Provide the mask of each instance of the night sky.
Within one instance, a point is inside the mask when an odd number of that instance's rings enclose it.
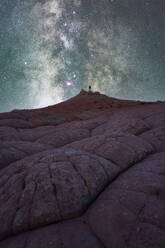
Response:
[[[165,0],[0,0],[0,112],[21,108],[36,108],[57,103],[67,99],[77,94],[83,87],[86,91],[91,84],[93,91],[98,91],[109,96],[125,99],[135,99],[148,101],[165,100]]]

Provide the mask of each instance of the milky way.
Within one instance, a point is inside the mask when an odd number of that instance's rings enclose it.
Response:
[[[165,94],[165,0],[66,0],[0,0],[0,112],[21,108],[36,108],[57,103],[67,99],[77,94],[83,87],[86,91],[91,84],[93,91],[99,91],[110,96],[125,99],[154,100],[164,100]]]

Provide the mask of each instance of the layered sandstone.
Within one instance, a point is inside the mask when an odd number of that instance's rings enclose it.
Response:
[[[79,247],[88,248],[125,248],[165,248],[165,167],[164,163],[165,157],[165,102],[150,103],[127,101],[110,98],[97,92],[95,93],[82,91],[79,95],[65,102],[42,109],[32,110],[15,110],[9,113],[0,114],[0,248],[31,248],[36,247],[47,248],[51,247],[62,248],[75,248]]]

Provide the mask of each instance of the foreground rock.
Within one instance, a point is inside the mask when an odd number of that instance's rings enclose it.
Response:
[[[89,209],[85,215],[86,222],[87,222],[91,229],[95,230],[96,235],[103,243],[105,247],[121,247],[125,248],[129,247],[133,248],[146,247],[159,247],[163,248],[165,244],[165,178],[164,180],[165,172],[165,168],[163,165],[163,161],[165,158],[165,152],[150,156],[142,162],[137,164],[121,175],[111,184],[107,188],[100,196],[95,203]],[[161,161],[160,159],[161,154]]]
[[[66,102],[43,109],[27,111],[14,111],[10,113],[0,114],[0,231],[0,248],[28,248],[39,247],[44,248],[55,247],[59,248],[96,247],[116,248],[121,247],[142,248],[165,248],[165,169],[164,163],[165,155],[165,148],[164,144],[165,130],[164,126],[165,120],[164,103],[143,103],[132,101],[123,101],[109,98],[100,94],[81,92],[78,96]]]

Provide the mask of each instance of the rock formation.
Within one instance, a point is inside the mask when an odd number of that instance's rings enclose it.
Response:
[[[81,91],[77,96],[65,102],[45,108],[33,110],[15,110],[9,113],[0,113],[0,248],[6,248],[122,248],[165,248],[165,242],[165,110],[165,102],[156,102],[152,103],[114,99],[98,93]]]

